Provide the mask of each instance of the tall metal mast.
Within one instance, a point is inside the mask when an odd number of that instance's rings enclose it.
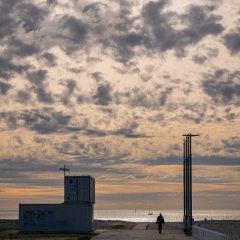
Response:
[[[182,135],[182,136],[186,136],[186,140],[184,140],[183,147],[183,176],[183,182],[184,188],[183,186],[184,192],[184,217],[183,221],[184,225],[184,231],[186,235],[191,235],[192,233],[192,227],[194,219],[192,217],[192,153],[191,146],[192,148],[191,138],[200,135],[192,135],[191,133],[186,135]]]

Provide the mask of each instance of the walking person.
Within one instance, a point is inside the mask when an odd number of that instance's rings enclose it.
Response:
[[[162,215],[161,216],[161,212],[157,218],[156,224],[160,225],[159,226],[159,233],[161,233],[162,225],[163,223],[164,225],[164,219]]]

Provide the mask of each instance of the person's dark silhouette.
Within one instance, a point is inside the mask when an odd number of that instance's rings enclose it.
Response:
[[[161,233],[162,225],[163,223],[164,225],[164,219],[162,215],[160,214],[162,213],[160,213],[157,219],[156,224],[160,225],[159,226],[159,233]]]

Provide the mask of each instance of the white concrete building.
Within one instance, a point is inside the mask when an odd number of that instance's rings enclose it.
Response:
[[[65,176],[65,190],[64,203],[60,204],[19,204],[19,233],[85,233],[93,230],[94,209],[95,197],[95,179],[89,176]]]

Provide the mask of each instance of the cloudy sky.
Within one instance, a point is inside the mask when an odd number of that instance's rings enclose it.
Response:
[[[193,209],[240,209],[240,110],[240,0],[172,0],[146,1],[102,0],[98,1],[80,0],[0,0],[0,149],[0,210],[18,210],[18,203],[59,203],[63,201],[63,173],[59,170],[65,163],[70,170],[69,175],[92,175],[96,180],[96,209],[148,209],[150,204],[154,210],[172,209],[182,209],[182,176],[183,134],[191,133],[201,135],[193,139]]]

